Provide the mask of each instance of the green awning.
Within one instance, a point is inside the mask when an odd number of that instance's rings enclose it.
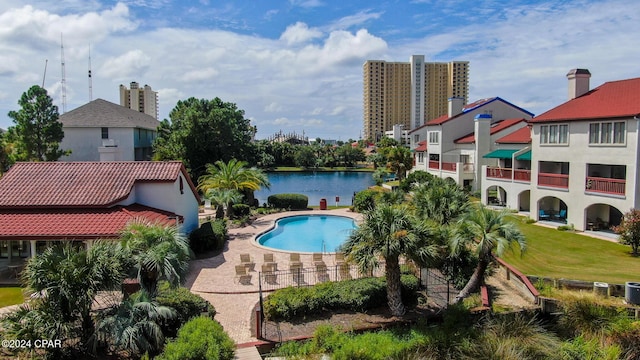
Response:
[[[489,153],[484,155],[483,158],[490,158],[507,159],[511,159],[513,154],[519,150],[498,149]]]
[[[531,150],[530,150],[526,152],[517,156],[516,155],[516,160],[520,160],[531,161]]]

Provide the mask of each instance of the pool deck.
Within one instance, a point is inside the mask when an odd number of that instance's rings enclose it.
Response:
[[[257,236],[267,231],[274,226],[276,220],[286,216],[303,215],[339,215],[361,220],[361,214],[351,212],[348,208],[332,210],[316,210],[287,212],[267,215],[256,220],[251,225],[240,228],[229,229],[229,239],[222,253],[212,258],[191,261],[190,270],[185,286],[212,303],[217,311],[216,319],[220,322],[231,337],[238,344],[250,342],[257,340],[251,332],[251,317],[255,304],[259,301],[258,288],[258,273],[263,263],[263,254],[268,253],[274,254],[274,259],[280,269],[288,269],[291,251],[285,251],[263,247],[254,242]],[[236,281],[235,266],[241,264],[240,254],[249,254],[255,265],[254,271],[250,271],[252,281],[242,284]],[[304,268],[313,268],[312,253],[298,252]],[[329,266],[335,265],[335,256],[331,254],[325,254],[323,261]]]

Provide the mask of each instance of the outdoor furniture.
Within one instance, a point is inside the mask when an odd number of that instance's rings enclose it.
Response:
[[[548,220],[552,217],[547,213],[545,211],[545,210],[539,210],[539,220]]]
[[[235,278],[239,283],[244,285],[252,283],[251,282],[251,274],[248,274],[247,269],[244,265],[236,265],[235,268]]]
[[[265,281],[270,284],[276,284],[277,282],[277,276],[274,271],[277,271],[277,264],[273,262],[271,263],[266,263],[262,265],[262,272],[264,276]]]
[[[566,221],[566,217],[567,211],[566,209],[561,209],[557,215],[554,215],[554,219],[561,221]]]
[[[313,253],[312,256],[313,261],[314,265],[323,265],[325,264],[323,260],[323,254],[321,253]]]
[[[291,253],[290,256],[290,261],[293,262],[300,262],[300,254],[298,253]]]
[[[345,263],[341,263],[337,265],[339,274],[341,280],[349,280],[352,278],[349,266]]]
[[[291,262],[289,268],[292,275],[292,278],[295,283],[304,283],[304,276],[302,264],[301,262]]]
[[[336,252],[335,255],[336,264],[344,263],[345,261],[345,257],[344,253],[340,252]]]
[[[317,263],[315,264],[316,272],[316,277],[318,282],[324,282],[329,281],[329,277],[328,270],[326,264],[322,263]]]
[[[275,262],[274,259],[274,254],[272,253],[265,253],[263,256],[264,262],[267,263],[271,263]]]
[[[242,264],[242,265],[246,267],[248,271],[254,271],[255,269],[255,264],[251,259],[250,254],[245,254],[247,253],[243,254],[240,254],[240,260]]]

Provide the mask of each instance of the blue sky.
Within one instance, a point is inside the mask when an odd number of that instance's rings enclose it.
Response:
[[[119,103],[118,85],[135,81],[149,85],[159,93],[160,117],[166,118],[179,99],[219,97],[238,106],[258,129],[257,138],[264,138],[280,130],[304,132],[312,138],[339,139],[359,138],[362,125],[362,64],[369,59],[407,62],[411,54],[423,54],[428,61],[470,61],[470,101],[487,97],[499,96],[536,114],[545,111],[567,100],[566,73],[573,68],[589,68],[592,88],[610,80],[639,77],[640,2],[632,0],[553,1],[521,0],[508,1],[488,0],[333,1],[325,0],[232,1],[129,0],[119,1],[95,0],[4,0],[0,5],[0,128],[12,126],[6,112],[18,109],[17,100],[32,84],[42,84],[45,60],[49,60],[44,86],[61,109],[61,69],[60,35],[64,38],[67,111],[89,102],[88,69],[89,47],[91,51],[92,97]]]

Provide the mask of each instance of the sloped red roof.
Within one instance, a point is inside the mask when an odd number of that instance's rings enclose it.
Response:
[[[0,240],[45,240],[117,238],[127,223],[137,218],[142,218],[165,225],[175,225],[175,214],[173,213],[135,204],[126,207],[118,206],[109,208],[39,209],[21,209],[5,210],[0,213]]]
[[[425,140],[418,142],[417,147],[413,150],[416,152],[423,152],[427,150],[427,141]]]
[[[548,122],[609,118],[632,117],[640,114],[640,77],[631,79],[607,82],[596,88],[574,99],[568,101],[530,120],[531,123]]]
[[[527,121],[523,118],[518,118],[516,119],[507,119],[499,121],[494,123],[490,129],[490,135],[493,135],[505,129],[522,122]],[[469,134],[454,141],[456,143],[460,144],[471,143],[475,143],[475,136],[474,132]]]
[[[531,130],[529,126],[524,127],[519,129],[511,133],[500,138],[495,141],[496,143],[507,144],[526,144],[531,143]]]
[[[0,180],[0,208],[37,207],[42,208],[79,207],[106,207],[111,206],[128,197],[136,182],[174,182],[181,172],[188,182],[185,187],[189,186],[197,199],[197,192],[182,163],[177,161],[167,162],[154,162],[141,161],[137,162],[30,162],[16,163],[11,168]]]

